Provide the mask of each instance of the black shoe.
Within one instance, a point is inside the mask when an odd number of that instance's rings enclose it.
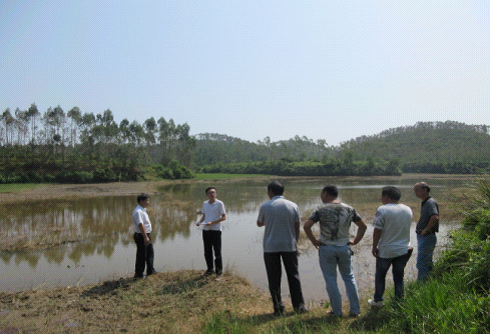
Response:
[[[284,314],[284,308],[279,308],[281,309],[274,309],[274,313],[272,313],[276,316],[280,316]]]
[[[205,271],[201,276],[203,277],[207,277],[212,275],[213,273],[213,271]]]
[[[155,275],[153,274],[157,274],[160,272],[154,271],[146,274],[148,275],[146,276]]]
[[[148,277],[149,276],[141,275],[136,275],[132,278],[139,279],[147,279]]]
[[[304,313],[309,312],[308,309],[305,308],[305,307],[302,307],[295,309],[295,312],[299,314],[300,314]]]

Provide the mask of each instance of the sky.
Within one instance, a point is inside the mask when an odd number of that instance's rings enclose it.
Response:
[[[362,135],[373,135],[390,128],[412,125],[420,121],[457,121],[469,124],[490,124],[490,1],[419,1],[415,0],[353,1],[285,1],[249,0],[245,1],[157,0],[136,1],[116,0],[0,0],[0,110],[26,110],[34,102],[41,113],[59,105],[66,112],[76,106],[83,112],[99,114],[110,108],[117,123],[124,119],[141,123],[150,117],[172,119],[177,124],[189,123],[191,136],[201,133],[220,133],[254,142],[268,137],[274,142],[300,136],[315,140],[322,139],[332,146]]]

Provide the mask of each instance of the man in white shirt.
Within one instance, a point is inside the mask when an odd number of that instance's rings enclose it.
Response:
[[[371,306],[378,307],[384,307],[383,296],[385,289],[385,281],[388,270],[392,266],[393,277],[395,293],[395,299],[398,300],[402,298],[404,294],[404,269],[412,253],[413,249],[410,245],[410,231],[413,215],[412,211],[408,206],[398,203],[401,197],[401,193],[399,189],[393,186],[386,186],[382,188],[381,202],[384,204],[378,208],[373,224],[374,228],[373,239],[372,253],[376,260],[375,289],[374,298],[367,301]]]
[[[134,278],[144,278],[143,274],[146,266],[146,271],[148,276],[157,273],[153,267],[154,255],[154,250],[150,235],[152,228],[150,220],[146,210],[150,202],[150,197],[146,194],[142,194],[137,197],[138,205],[133,212],[132,219],[135,228],[134,239],[137,246]]]
[[[203,203],[202,208],[202,213],[203,215],[200,221],[195,224],[203,227],[203,239],[205,258],[207,269],[202,276],[208,276],[214,273],[214,267],[217,275],[216,280],[221,280],[223,269],[221,250],[221,239],[222,231],[221,222],[226,220],[226,213],[224,203],[217,199],[216,187],[208,187],[205,191],[208,200]],[[213,262],[213,249],[214,251],[214,265]]]

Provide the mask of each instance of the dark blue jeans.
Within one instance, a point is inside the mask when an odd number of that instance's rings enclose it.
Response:
[[[135,269],[135,277],[142,277],[146,266],[147,275],[151,275],[154,272],[156,272],[153,266],[154,256],[154,252],[153,245],[151,239],[150,234],[146,234],[150,239],[150,244],[145,247],[143,235],[140,233],[134,233],[134,240],[136,244],[137,248],[136,256]]]
[[[426,278],[433,267],[433,260],[432,260],[435,247],[437,242],[437,238],[435,233],[431,234],[427,234],[423,236],[417,234],[418,247],[417,262],[416,266],[418,270],[418,280],[423,280]]]
[[[413,249],[412,248],[408,250],[407,254],[398,257],[392,258],[385,258],[377,257],[376,262],[375,287],[374,299],[376,302],[384,300],[383,295],[385,290],[385,286],[386,276],[390,266],[392,266],[393,280],[394,282],[395,298],[397,300],[402,298],[404,294],[404,269],[406,265],[412,254]]]

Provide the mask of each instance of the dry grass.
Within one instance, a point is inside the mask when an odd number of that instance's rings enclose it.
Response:
[[[12,293],[0,293],[0,333],[201,333],[206,332],[217,333],[270,333],[323,332],[346,333],[358,320],[347,318],[338,319],[327,316],[324,308],[317,308],[305,314],[295,314],[290,305],[286,305],[286,315],[277,318],[271,314],[272,307],[269,295],[251,285],[244,279],[226,272],[222,281],[216,281],[211,278],[202,278],[197,271],[186,270],[175,272],[155,274],[148,279],[123,278],[85,287],[73,287]]]

